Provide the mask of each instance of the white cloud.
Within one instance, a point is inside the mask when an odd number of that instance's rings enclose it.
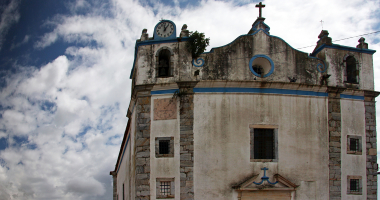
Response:
[[[89,178],[85,179],[81,178],[74,178],[68,182],[66,186],[66,191],[70,193],[82,194],[89,195],[87,194],[101,195],[105,193],[105,190],[102,184],[93,178]]]
[[[176,23],[178,35],[183,24],[187,24],[189,30],[204,32],[211,40],[209,49],[229,43],[239,36],[248,32],[258,13],[254,3],[242,6],[237,6],[248,1],[201,1],[199,6],[190,6],[185,9],[167,7],[161,3],[154,3],[154,8],[143,6],[135,1],[115,0],[111,2],[111,10],[105,11],[105,7],[92,7],[89,1],[79,0],[69,5],[72,13],[68,15],[59,15],[47,23],[54,25],[54,30],[43,35],[39,41],[24,40],[28,42],[34,42],[36,49],[44,49],[58,40],[66,41],[71,46],[66,49],[65,53],[46,65],[42,66],[20,68],[20,73],[8,77],[7,86],[0,92],[0,101],[5,110],[0,111],[0,139],[9,137],[12,145],[18,142],[12,140],[13,136],[23,136],[28,138],[24,145],[16,146],[11,145],[6,149],[0,152],[0,199],[110,199],[112,195],[111,178],[108,174],[114,167],[127,121],[125,115],[128,107],[131,83],[129,77],[133,61],[135,39],[140,37],[142,29],[147,28],[151,37],[156,23],[162,18],[169,19]],[[324,28],[328,30],[333,40],[357,35],[373,31],[374,25],[379,24],[379,19],[373,17],[373,13],[379,10],[379,1],[298,1],[279,1],[269,0],[262,3],[267,4],[263,11],[265,21],[271,28],[271,34],[282,38],[293,47],[301,47],[316,44],[321,28],[319,20],[325,20]],[[367,40],[370,44],[370,48],[380,50],[379,44],[371,44],[379,35],[367,35]],[[356,46],[358,38],[338,42],[343,45]],[[379,69],[379,56],[374,56],[375,74]],[[87,15],[75,14],[80,9],[89,9]],[[303,50],[311,53],[313,47]],[[375,75],[377,86],[380,78]],[[104,12],[111,12],[112,15],[101,14]],[[88,130],[84,135],[79,133]]]

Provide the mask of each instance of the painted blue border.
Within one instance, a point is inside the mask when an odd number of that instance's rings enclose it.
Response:
[[[195,88],[192,90],[196,93],[252,93],[273,94],[278,94],[293,95],[314,96],[323,97],[327,97],[329,93],[321,92],[308,91],[296,90],[285,89],[265,88]]]
[[[254,60],[257,58],[263,58],[267,59],[270,63],[271,65],[271,69],[268,73],[263,76],[263,78],[270,76],[272,74],[274,70],[274,64],[272,60],[268,56],[261,54],[259,54],[254,56],[250,59],[249,66],[250,70],[255,76],[260,77],[262,76],[258,74],[253,70],[253,69],[252,65]]]
[[[192,62],[193,66],[198,67],[202,67],[205,63],[205,62],[203,58],[197,58],[199,59],[193,59]],[[201,64],[199,65],[197,65],[198,60],[202,61],[201,62]],[[194,61],[196,60],[196,62]]]
[[[172,94],[176,92],[176,91],[180,91],[177,89],[172,89],[168,90],[161,90],[151,91],[151,95],[166,94]]]
[[[345,46],[335,44],[329,45],[323,44],[310,54],[311,56],[315,56],[317,54],[322,50],[325,48],[330,48],[334,49],[345,50],[354,52],[365,53],[373,55],[376,51],[377,50],[365,49],[357,48]]]
[[[117,171],[117,174],[119,170],[122,163],[122,162],[126,148],[128,145],[130,137],[130,134],[128,134],[128,137],[125,145],[123,151],[119,164]]]
[[[364,96],[349,95],[344,94],[340,94],[340,97],[346,99],[351,99],[360,100],[364,100]]]
[[[176,24],[170,20],[160,20],[162,21],[158,22],[154,28],[153,38],[155,41],[160,40],[175,39],[176,39]],[[172,24],[173,24],[174,28],[174,32],[172,33],[173,34],[167,37],[161,37],[157,35],[156,30],[157,26],[161,23],[163,22],[168,22]]]
[[[262,24],[266,27],[264,31],[264,29],[261,29],[262,30],[266,33],[269,34],[270,28],[269,26],[262,21],[258,21],[256,24],[255,22],[251,29],[253,32],[258,31],[256,30],[261,30],[259,29],[257,29],[257,27],[260,23]]]

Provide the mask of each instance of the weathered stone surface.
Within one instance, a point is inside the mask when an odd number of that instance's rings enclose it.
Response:
[[[328,97],[328,116],[329,122],[328,120],[329,130],[329,181],[329,193],[330,199],[341,199],[341,119],[340,98],[336,98],[340,96],[338,93],[329,93]]]
[[[194,109],[193,100],[193,94],[189,94],[180,101],[180,173],[180,200],[194,199],[193,175],[194,157],[194,149],[193,145],[194,141],[193,125],[194,121],[193,116]]]
[[[377,198],[377,158],[376,153],[377,155],[376,132],[376,110],[375,105],[374,98],[370,97],[365,97],[365,113],[366,121],[365,119],[366,131],[366,159],[367,189],[367,200],[376,200]]]
[[[135,174],[136,178],[135,183],[135,192],[136,196],[135,199],[147,200],[150,199],[150,185],[149,181],[150,177],[150,125],[151,121],[150,116],[151,116],[150,111],[150,105],[151,99],[148,95],[144,97],[137,98],[137,106],[136,106],[138,113],[136,121],[136,136],[135,143],[136,147],[135,163],[136,167]]]

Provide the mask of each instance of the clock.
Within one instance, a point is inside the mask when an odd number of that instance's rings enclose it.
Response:
[[[168,20],[163,20],[157,24],[154,31],[155,40],[165,39],[169,39],[176,38],[176,27],[174,23]]]

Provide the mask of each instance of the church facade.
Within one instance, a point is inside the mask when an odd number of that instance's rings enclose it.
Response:
[[[140,39],[136,41],[135,60],[131,74],[132,84],[132,96],[127,116],[129,120],[114,171],[109,172],[113,176],[114,200],[176,199],[180,200],[201,199],[229,200],[268,199],[281,200],[330,199],[377,199],[377,178],[375,97],[380,93],[374,91],[373,56],[375,50],[370,50],[362,37],[357,47],[350,47],[333,44],[325,29],[320,33],[316,48],[309,54],[296,50],[279,37],[270,35],[268,26],[260,15],[245,35],[240,36],[227,45],[213,49],[193,59],[186,47],[189,35],[185,25],[177,38],[175,22],[163,20],[156,25],[152,38],[144,28]]]

